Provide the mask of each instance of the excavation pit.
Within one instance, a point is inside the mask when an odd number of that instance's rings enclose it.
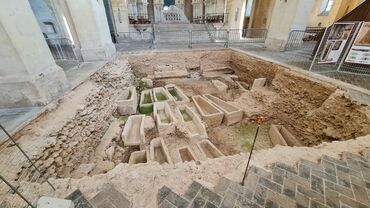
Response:
[[[32,140],[40,133],[35,130],[42,126],[47,128],[47,134],[41,134],[40,145],[35,145],[34,160],[41,169],[50,176],[56,178],[73,178],[84,164],[89,164],[89,170],[85,171],[89,176],[108,172],[121,162],[128,163],[132,152],[148,149],[149,160],[164,164],[191,160],[186,150],[181,156],[178,150],[184,147],[189,147],[195,159],[203,160],[250,151],[257,125],[257,118],[263,114],[267,121],[262,125],[255,146],[256,150],[273,148],[269,131],[272,124],[280,124],[303,146],[313,146],[325,142],[347,140],[370,134],[369,106],[359,105],[348,96],[349,92],[345,92],[334,85],[269,62],[232,50],[199,51],[166,53],[130,54],[119,55],[116,59],[95,74],[86,82],[75,88],[74,100],[62,101],[55,111],[45,113],[16,135],[29,135]],[[122,90],[129,86],[133,91],[134,81],[144,78],[153,79],[154,90],[136,85],[136,92],[140,98],[139,111],[149,118],[145,129],[141,125],[144,115],[131,115],[139,118],[134,119],[130,116],[116,116],[116,100],[132,100],[134,92],[122,96]],[[196,68],[197,72],[204,75],[192,80],[187,77],[165,78],[156,79],[154,75],[156,66],[168,64],[183,69]],[[165,111],[156,111],[156,115],[164,114],[164,118],[154,115],[153,104],[163,102],[169,105],[176,122],[165,118],[169,115]],[[32,180],[29,167],[12,167],[11,170],[21,170],[11,176],[19,181]],[[255,80],[262,77],[266,79],[264,85],[256,90],[250,90]],[[243,116],[228,122],[228,112],[236,112],[241,109]],[[174,131],[162,134],[161,125],[174,123]],[[217,80],[227,85],[227,90],[219,90],[211,81]],[[287,146],[299,146],[290,142],[285,138]],[[286,137],[284,130],[278,130],[279,134]],[[49,126],[51,118],[58,120]],[[135,163],[144,162],[141,156]],[[126,76],[132,70],[133,74]],[[182,101],[190,99],[188,103]]]

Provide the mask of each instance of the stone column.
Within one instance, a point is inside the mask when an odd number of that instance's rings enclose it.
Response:
[[[0,96],[0,108],[25,107],[44,105],[61,95],[69,88],[67,80],[64,71],[56,64],[44,38],[33,12],[28,1],[22,0],[3,1],[0,8]]]
[[[154,13],[155,23],[160,23],[162,20],[162,13],[164,2],[163,0],[153,0],[154,4]]]
[[[66,0],[70,13],[72,17],[81,46],[81,53],[84,61],[88,61],[107,60],[114,56],[116,50],[114,45],[112,42],[109,29],[108,22],[106,17],[104,5],[102,0],[86,0],[82,1],[70,0]]]
[[[272,14],[271,21],[268,31],[267,38],[265,44],[268,49],[273,50],[283,50],[287,42],[289,35],[290,31],[294,29],[305,29],[309,20],[314,1],[315,0],[297,0],[295,1],[275,1],[275,3]]]

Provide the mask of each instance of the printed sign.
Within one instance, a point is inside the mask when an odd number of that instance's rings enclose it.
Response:
[[[354,27],[354,23],[335,23],[332,28],[329,34],[329,36],[322,52],[318,63],[336,63],[338,60],[345,46]]]
[[[361,64],[370,65],[370,22],[364,22],[361,27],[355,40],[353,45],[352,45],[351,49],[348,54],[345,61],[349,63],[354,63]]]

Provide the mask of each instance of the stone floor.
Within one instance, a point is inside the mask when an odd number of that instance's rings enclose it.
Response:
[[[370,206],[370,157],[364,157],[350,153],[345,152],[340,160],[324,155],[321,159],[320,165],[306,160],[300,160],[296,167],[289,166],[282,163],[275,164],[270,172],[255,167],[251,167],[243,187],[238,183],[222,178],[216,186],[211,190],[194,181],[184,195],[180,196],[164,185],[158,192],[158,204],[160,208],[184,208],[189,207],[216,208],[269,207],[273,208],[308,207],[328,207],[365,208]]]

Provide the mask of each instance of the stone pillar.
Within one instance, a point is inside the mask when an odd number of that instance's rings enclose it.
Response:
[[[203,1],[201,0],[192,0],[193,8],[193,18],[195,18],[199,17],[203,15],[202,10],[203,12]]]
[[[308,23],[311,12],[313,6],[314,0],[297,0],[293,1],[276,1],[273,10],[271,20],[268,30],[267,38],[265,44],[268,49],[273,50],[283,50],[288,39],[290,31],[296,29],[305,29]]]
[[[111,4],[113,12],[115,24],[117,32],[129,32],[129,28],[128,9],[128,0],[111,0]]]
[[[103,2],[103,0],[86,0],[82,1],[70,0],[66,0],[70,13],[72,17],[81,46],[81,53],[84,61],[88,61],[107,60],[114,56],[116,50],[111,38],[108,23]]]
[[[44,38],[37,21],[28,1],[22,0],[3,1],[0,8],[0,96],[0,108],[25,107],[44,105],[61,95],[69,88],[67,80],[64,71],[56,64]]]
[[[152,23],[156,22],[154,20],[154,9],[153,0],[148,0],[147,9],[148,13],[148,17],[151,23]]]
[[[163,0],[153,0],[154,4],[154,13],[155,23],[160,23],[162,20],[162,13],[164,2]]]

